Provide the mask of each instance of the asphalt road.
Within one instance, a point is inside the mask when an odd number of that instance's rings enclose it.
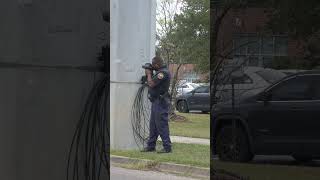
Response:
[[[260,164],[277,165],[282,165],[297,166],[316,167],[320,167],[320,160],[312,160],[314,161],[304,163],[298,162],[295,160],[290,156],[272,156],[258,155],[256,156],[255,156],[252,162],[248,162],[251,164]],[[218,157],[215,157],[213,158],[218,160]]]
[[[167,174],[159,172],[151,171],[143,171],[127,169],[123,168],[115,167],[111,165],[111,180],[197,180],[195,179],[190,178],[175,176],[176,175]]]

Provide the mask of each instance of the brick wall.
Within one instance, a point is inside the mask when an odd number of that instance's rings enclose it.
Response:
[[[194,64],[185,64],[181,65],[181,66],[178,73],[178,77],[181,77],[186,73],[194,72],[195,66]],[[172,76],[173,78],[179,65],[177,64],[170,64],[169,66],[169,70]]]
[[[188,73],[194,73],[195,71],[195,65],[193,64],[184,64],[180,67],[178,75],[179,79],[182,79],[183,76]],[[171,72],[172,78],[173,78],[178,67],[178,64],[170,64],[168,68],[169,68],[170,74]],[[210,73],[205,73],[203,74],[198,74],[200,80],[202,81],[208,78],[209,74]]]
[[[218,39],[218,51],[224,50],[224,52],[232,51],[233,45],[232,41],[233,39],[233,35],[237,33],[262,33],[263,29],[267,24],[268,20],[268,15],[267,17],[266,9],[262,8],[247,8],[249,9],[230,10],[224,19],[221,25],[219,34]],[[293,39],[288,39],[288,56],[293,57],[300,57],[303,50],[301,43]],[[214,13],[210,14],[214,17]]]

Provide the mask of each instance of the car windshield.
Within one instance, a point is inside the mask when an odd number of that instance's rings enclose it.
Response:
[[[191,87],[195,88],[199,87],[197,85],[193,84],[189,84]]]
[[[266,69],[259,71],[256,73],[260,76],[266,81],[271,84],[282,79],[283,78],[287,76],[286,74],[276,70],[269,70]]]
[[[196,93],[209,93],[209,86],[200,86],[193,91]]]

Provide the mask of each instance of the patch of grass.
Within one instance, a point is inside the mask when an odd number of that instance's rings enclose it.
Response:
[[[170,131],[170,135],[179,136],[191,137],[198,138],[203,138],[210,139],[210,115],[208,114],[188,113],[177,113],[177,114],[185,117],[189,120],[185,122],[170,122],[169,125]]]
[[[221,169],[232,172],[243,177],[249,177],[250,180],[290,180],[319,180],[320,174],[320,167],[311,167],[295,166],[275,165],[257,164],[235,163],[223,162],[216,160],[212,161],[214,169]]]
[[[141,152],[138,150],[111,150],[110,154],[112,155],[123,156],[132,158],[145,159],[152,160],[156,162],[166,162],[180,164],[209,168],[210,164],[210,147],[206,145],[184,144],[178,143],[174,143],[173,142],[172,147],[173,152],[169,153],[159,154],[155,152]]]

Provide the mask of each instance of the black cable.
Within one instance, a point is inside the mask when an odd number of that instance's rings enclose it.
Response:
[[[19,69],[31,69],[50,70],[68,70],[81,71],[94,72],[98,72],[102,71],[100,69],[102,68],[95,66],[97,65],[91,66],[81,66],[63,65],[49,65],[32,63],[30,64],[26,64],[14,62],[0,62],[0,68]]]
[[[110,179],[110,166],[109,162],[110,158],[109,155],[110,151],[109,134],[110,123],[109,110],[110,108],[109,99],[110,86],[109,79],[110,48],[107,42],[101,47],[101,51],[98,55],[98,68],[100,72],[104,72],[103,77],[95,83],[88,96],[82,113],[74,134],[68,156],[67,173],[67,180],[78,180],[82,179],[89,180],[99,180],[101,177]],[[109,22],[108,12],[107,11],[103,13],[103,19],[105,22]],[[100,33],[99,35],[107,36],[107,33]],[[100,40],[105,40],[105,38],[99,37]]]
[[[96,83],[89,94],[83,111],[75,131],[72,141],[68,157],[67,176],[67,180],[79,180],[81,176],[88,180],[94,180],[99,179],[102,173],[106,174],[109,178],[110,173],[109,156],[109,115],[107,114],[109,109],[109,90],[110,86],[109,81],[109,76],[104,75],[103,78]]]
[[[143,148],[145,145],[148,139],[149,131],[149,127],[151,108],[151,103],[150,103],[148,98],[147,91],[148,88],[147,84],[143,84],[138,90],[135,98],[134,101],[131,113],[131,121],[134,139],[139,148]]]

